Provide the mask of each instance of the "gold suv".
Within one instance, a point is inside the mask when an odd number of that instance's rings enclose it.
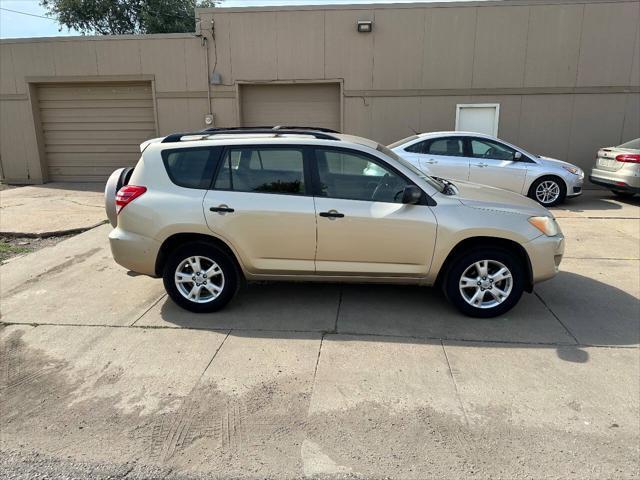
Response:
[[[449,301],[468,316],[485,317],[499,316],[515,306],[524,291],[531,292],[534,284],[556,275],[564,250],[564,238],[552,214],[534,201],[513,192],[460,181],[454,183],[429,177],[382,145],[366,139],[325,130],[288,127],[213,129],[201,132],[177,134],[144,142],[141,157],[135,168],[116,170],[108,181],[105,194],[107,213],[114,228],[109,236],[112,253],[117,263],[135,272],[163,278],[166,290],[175,303],[193,312],[212,312],[230,302],[242,281],[263,280],[402,283],[441,287]]]

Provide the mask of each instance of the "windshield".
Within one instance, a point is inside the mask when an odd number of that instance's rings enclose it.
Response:
[[[393,159],[411,171],[418,176],[423,179],[439,192],[443,192],[446,187],[443,183],[427,175],[412,164],[401,157],[387,147],[380,144],[375,148],[382,153]]]
[[[387,146],[390,150],[391,149],[404,144],[412,140],[419,138],[418,135],[413,135],[400,140],[399,140]]]
[[[631,149],[636,150],[640,150],[640,138],[638,138],[622,144],[618,146],[618,148]]]

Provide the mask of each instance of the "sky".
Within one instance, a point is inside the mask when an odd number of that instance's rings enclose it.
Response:
[[[61,29],[54,19],[40,17],[46,17],[46,10],[40,6],[39,0],[0,0],[0,38],[15,38],[61,36],[78,35],[77,31],[71,31],[66,28]],[[369,4],[382,3],[412,3],[417,0],[223,0],[221,6],[226,7],[257,6],[316,4],[350,4],[365,3]],[[26,15],[12,12],[7,10],[23,12],[32,15]],[[441,1],[459,1],[457,0],[437,0]]]

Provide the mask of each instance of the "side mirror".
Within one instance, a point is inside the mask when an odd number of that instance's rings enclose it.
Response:
[[[409,185],[404,188],[402,199],[402,204],[415,204],[419,203],[422,198],[422,191],[417,186],[413,185]]]
[[[514,161],[520,161],[522,158],[522,153],[518,151],[516,151],[514,155]]]

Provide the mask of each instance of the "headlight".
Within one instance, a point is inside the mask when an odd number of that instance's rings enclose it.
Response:
[[[544,216],[542,217],[529,217],[528,222],[539,230],[544,234],[551,237],[556,235],[559,233],[559,229],[555,219],[551,217]]]
[[[571,173],[575,175],[579,175],[580,174],[580,170],[578,167],[568,166],[562,166],[562,168]]]

